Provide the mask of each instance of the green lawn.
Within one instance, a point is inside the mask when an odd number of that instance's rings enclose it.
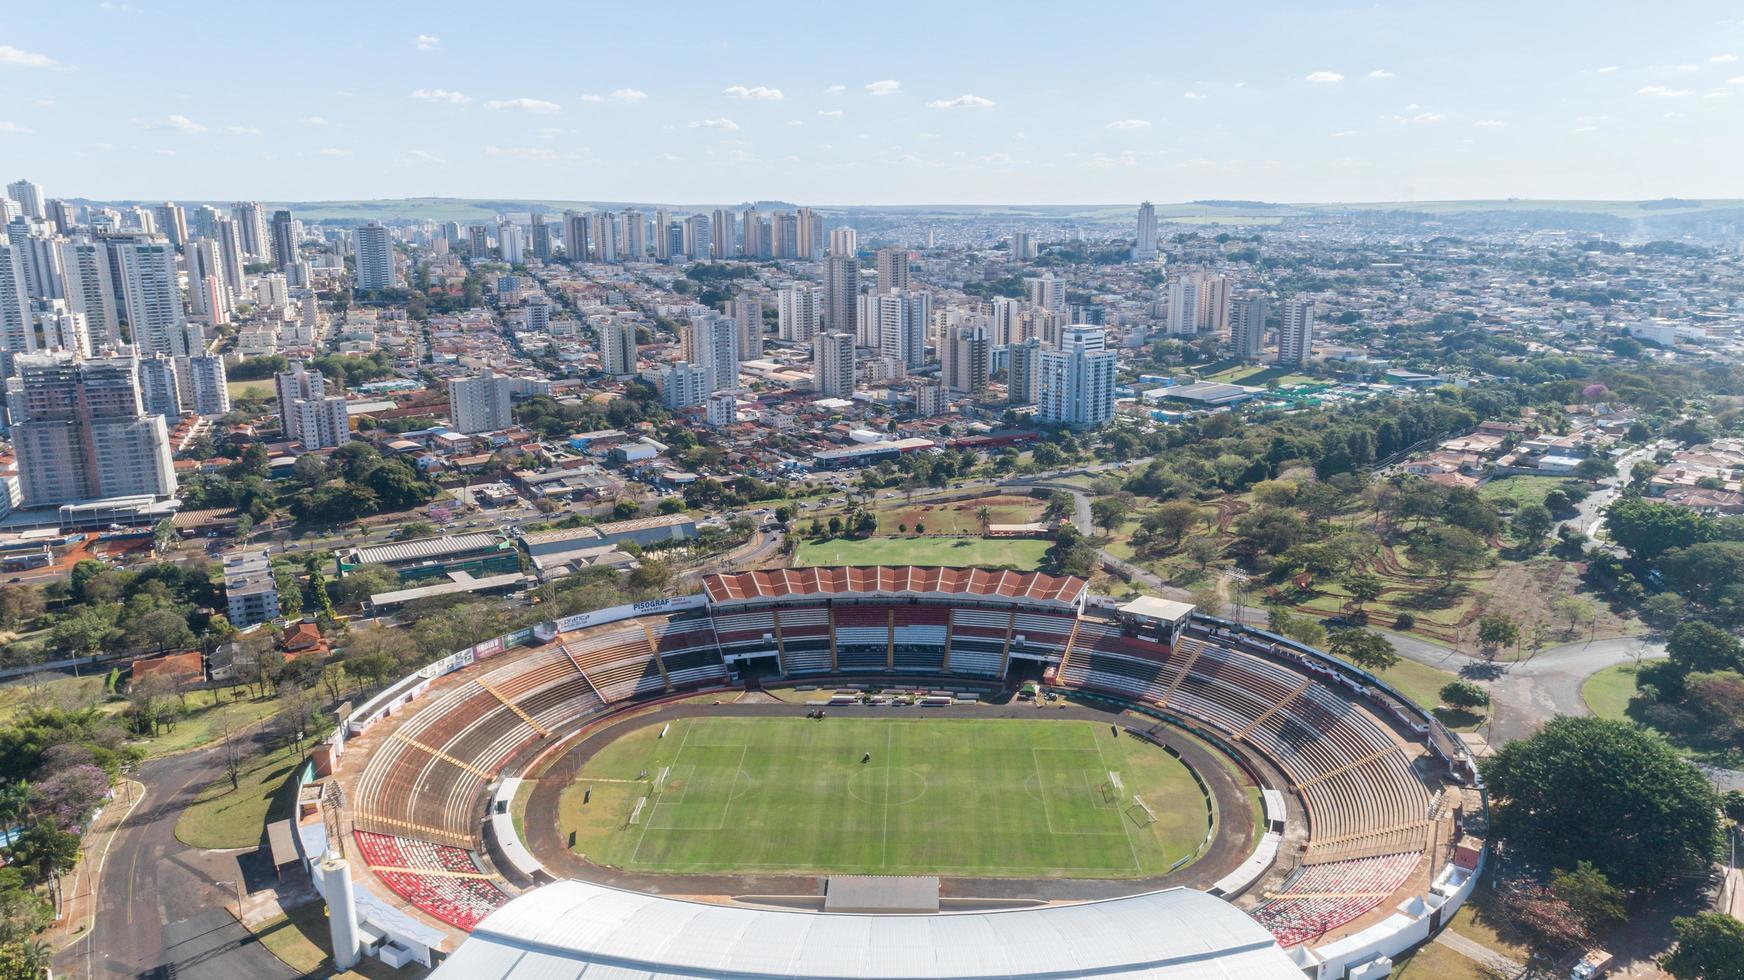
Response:
[[[927,719],[917,706],[903,719],[705,718],[672,722],[663,740],[653,725],[608,745],[563,794],[558,829],[577,834],[576,850],[603,864],[644,872],[951,874],[982,876],[1076,876],[1129,878],[1161,874],[1182,857],[1193,856],[1206,833],[1204,799],[1185,767],[1160,749],[1130,737],[1111,738],[1108,726],[1084,721]],[[1138,797],[1155,812],[1155,822],[1146,819]],[[1244,811],[1227,819],[1251,820]]]
[[[46,678],[33,683],[22,679],[0,686],[0,723],[10,721],[28,707],[44,707],[66,705],[77,707],[103,703],[106,697],[105,673],[100,672],[79,677],[56,675],[37,675]]]
[[[796,550],[791,563],[796,566],[832,565],[1011,566],[1028,571],[1038,567],[1051,542],[1044,540],[1022,539],[988,539],[940,536],[919,538],[897,538],[875,537],[855,540],[843,538],[802,542]]]
[[[227,390],[232,400],[238,400],[246,398],[257,398],[273,396],[275,392],[274,383],[270,380],[251,380],[231,381],[227,383]]]
[[[238,788],[233,790],[228,776],[224,776],[206,787],[199,796],[178,818],[175,830],[177,838],[190,846],[207,849],[254,847],[261,840],[266,822],[287,817],[290,813],[289,801],[283,792],[284,784],[302,758],[292,745],[280,750],[245,758]]]
[[[174,728],[161,730],[158,736],[143,742],[148,756],[154,757],[205,746],[217,740],[227,728],[233,732],[241,732],[269,718],[284,706],[274,698],[233,700],[229,689],[191,691],[187,697],[188,713],[177,721]]]
[[[1513,508],[1534,504],[1542,504],[1547,494],[1562,487],[1566,480],[1560,477],[1518,475],[1490,481],[1479,488],[1480,496],[1496,504],[1508,503]]]
[[[1601,718],[1616,720],[1627,720],[1626,709],[1636,690],[1636,666],[1633,662],[1614,665],[1594,673],[1583,682],[1581,690],[1582,699],[1593,714]]]
[[[317,900],[294,908],[286,915],[264,922],[252,930],[254,937],[271,953],[306,978],[337,978],[343,980],[366,978],[373,980],[406,980],[427,975],[427,971],[414,962],[396,970],[369,956],[363,957],[353,971],[337,972],[331,959],[331,941],[324,903]]]

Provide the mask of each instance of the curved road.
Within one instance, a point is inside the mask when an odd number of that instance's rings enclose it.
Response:
[[[255,941],[222,909],[236,900],[236,883],[252,853],[210,852],[189,848],[176,839],[174,829],[178,816],[203,787],[224,774],[224,758],[218,746],[142,763],[134,778],[146,787],[144,796],[113,839],[99,878],[98,906],[91,932],[55,957],[55,976],[97,980],[101,978],[242,977],[264,980],[296,975]],[[271,886],[257,877],[253,887]]]

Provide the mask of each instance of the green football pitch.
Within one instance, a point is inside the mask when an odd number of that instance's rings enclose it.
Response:
[[[932,873],[963,876],[1132,878],[1163,874],[1180,860],[1196,856],[1207,830],[1205,797],[1184,765],[1158,748],[1093,722],[1052,719],[982,720],[929,718],[917,707],[912,714],[888,719],[694,718],[638,729],[602,748],[561,796],[558,830],[575,834],[574,849],[596,863],[643,873]]]

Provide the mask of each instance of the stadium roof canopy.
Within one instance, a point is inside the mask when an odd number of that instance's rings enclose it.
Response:
[[[814,595],[819,598],[850,597],[861,594],[1002,598],[1080,606],[1087,590],[1087,580],[1074,576],[1053,576],[1041,573],[975,568],[900,566],[859,566],[795,568],[706,575],[703,584],[711,605]]]
[[[435,980],[539,980],[707,978],[914,978],[920,980],[962,978],[1093,977],[1111,980],[1301,980],[1302,973],[1264,928],[1231,905],[1199,891],[1175,889],[1091,903],[1005,911],[927,915],[863,915],[764,910],[704,904],[618,890],[586,882],[562,881],[527,892],[485,919],[433,976]]]

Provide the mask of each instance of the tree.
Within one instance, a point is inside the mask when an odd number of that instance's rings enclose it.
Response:
[[[1179,546],[1183,537],[1203,520],[1203,514],[1197,506],[1186,500],[1174,500],[1165,502],[1145,515],[1141,522],[1141,529],[1150,534],[1163,534],[1168,536],[1171,546]]]
[[[1371,671],[1385,670],[1398,662],[1399,657],[1388,640],[1380,634],[1363,628],[1345,628],[1331,631],[1327,643],[1327,650],[1334,655]]]
[[[129,621],[126,632],[139,644],[159,652],[171,649],[191,646],[195,640],[184,616],[170,609],[156,609]]]
[[[1695,916],[1674,918],[1672,923],[1677,941],[1675,950],[1660,962],[1661,967],[1679,980],[1737,980],[1744,977],[1744,924],[1725,914],[1704,912]]]
[[[1736,823],[1744,823],[1744,791],[1730,790],[1723,795],[1722,802],[1723,811],[1728,819]]]
[[[1684,672],[1703,672],[1739,669],[1744,663],[1744,648],[1732,634],[1707,622],[1692,619],[1678,625],[1667,638],[1666,651],[1671,662]]]
[[[1551,891],[1560,899],[1567,903],[1581,919],[1589,931],[1596,931],[1624,920],[1626,916],[1623,893],[1609,882],[1590,862],[1578,862],[1574,871],[1553,870],[1550,882]]]
[[[1718,797],[1704,775],[1659,738],[1627,723],[1588,717],[1556,717],[1534,736],[1509,743],[1481,765],[1491,794],[1494,833],[1516,859],[1543,867],[1571,868],[1586,860],[1622,890],[1662,889],[1703,874],[1719,851]]]
[[[1383,580],[1375,574],[1363,572],[1347,574],[1341,582],[1349,592],[1360,610],[1367,602],[1377,599],[1383,594],[1385,586]]]
[[[1413,557],[1425,562],[1438,570],[1449,586],[1460,573],[1480,568],[1488,559],[1488,547],[1480,536],[1463,527],[1447,526],[1431,528],[1425,531],[1412,542],[1410,549]]]
[[[1207,616],[1221,616],[1223,611],[1223,599],[1215,584],[1208,584],[1192,590],[1190,596],[1192,603],[1197,611]]]
[[[1074,498],[1069,492],[1060,490],[1050,492],[1044,512],[1044,517],[1049,520],[1064,520],[1072,516],[1075,508]]]
[[[1528,504],[1516,511],[1511,523],[1512,530],[1515,534],[1529,550],[1536,550],[1554,525],[1555,521],[1549,509],[1541,504]]]
[[[1596,609],[1591,601],[1581,596],[1566,595],[1556,601],[1556,611],[1567,624],[1569,634],[1573,635],[1580,626],[1596,621]]]
[[[979,525],[983,534],[987,534],[992,524],[992,512],[990,507],[984,505],[977,508],[976,515]]]
[[[1222,547],[1213,537],[1201,536],[1189,540],[1186,544],[1184,551],[1186,555],[1202,574],[1221,556]]]
[[[1130,501],[1118,495],[1095,498],[1091,504],[1092,520],[1094,525],[1100,528],[1107,534],[1111,534],[1123,524],[1132,508]]]
[[[1467,709],[1475,709],[1487,706],[1490,702],[1490,697],[1484,689],[1471,681],[1461,679],[1447,683],[1440,688],[1438,694],[1442,702],[1453,707]]]
[[[1713,540],[1718,532],[1714,520],[1690,508],[1649,501],[1639,497],[1624,496],[1611,503],[1606,512],[1606,532],[1611,539],[1638,560],[1650,560],[1669,550]]]
[[[1478,639],[1481,650],[1486,657],[1493,659],[1501,648],[1515,644],[1520,638],[1519,626],[1511,617],[1504,613],[1497,612],[1484,615],[1478,620]]]

